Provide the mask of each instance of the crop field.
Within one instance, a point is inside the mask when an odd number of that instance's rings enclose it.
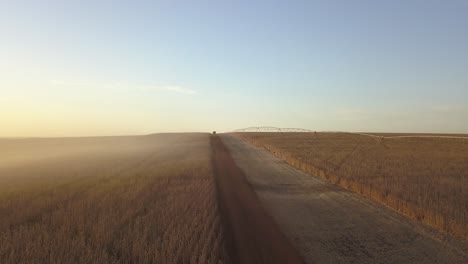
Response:
[[[0,139],[0,263],[258,263],[390,263],[465,263],[467,226],[468,188],[466,179],[468,168],[468,144],[461,140],[404,138],[384,140],[357,135],[324,133],[246,133],[211,135],[206,133],[181,133],[114,137]],[[345,187],[459,238],[442,241],[440,236],[430,236],[417,226],[407,223],[408,219],[380,205],[328,182]],[[304,171],[321,176],[329,181],[314,177]],[[283,159],[300,170],[287,166]],[[269,150],[257,148],[250,142]]]
[[[200,263],[230,263],[224,244],[224,235],[217,204],[216,191],[211,164],[211,152],[208,134],[159,134],[146,136],[46,139],[0,139],[0,263]]]
[[[382,139],[342,133],[236,133],[235,135],[268,150],[295,167],[312,174],[320,176],[335,184],[356,192],[390,207],[405,215],[466,241],[468,237],[468,141],[461,139],[427,138],[416,138]]]

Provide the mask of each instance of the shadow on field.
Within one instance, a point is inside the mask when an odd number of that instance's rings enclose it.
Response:
[[[227,149],[218,135],[211,135],[212,159],[212,164],[215,176],[222,221],[226,231],[227,247],[233,263],[267,263],[271,264],[280,263],[287,263],[291,264],[300,263],[304,263],[300,255],[262,206],[256,194],[248,183],[242,170],[238,168]]]

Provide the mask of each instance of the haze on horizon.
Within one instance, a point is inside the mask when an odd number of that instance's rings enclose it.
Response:
[[[361,1],[202,1],[47,1],[0,1],[0,137],[47,136],[79,136],[141,134],[161,132],[226,131],[249,126],[265,125],[327,130],[389,132],[415,132],[468,133],[468,2],[464,0]]]

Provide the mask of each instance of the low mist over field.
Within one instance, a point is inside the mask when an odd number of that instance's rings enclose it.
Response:
[[[0,145],[0,155],[8,157],[12,154],[17,156],[0,164],[0,263],[126,263],[130,262],[147,263],[229,263],[224,247],[224,241],[210,164],[209,136],[205,134],[165,134],[151,136],[56,139],[1,140]]]
[[[287,264],[395,264],[468,264],[468,4],[467,0],[359,1],[334,0],[292,1],[141,0],[101,1],[86,0],[0,1],[0,264],[40,263]]]

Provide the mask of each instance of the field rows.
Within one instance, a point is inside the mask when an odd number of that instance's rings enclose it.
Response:
[[[224,245],[224,236],[220,221],[210,158],[209,136],[205,134],[192,135],[161,135],[142,137],[126,137],[110,139],[63,139],[59,142],[52,140],[33,140],[29,142],[2,142],[1,154],[10,157],[18,156],[35,158],[0,163],[0,263],[7,263],[56,263],[230,263]],[[40,151],[59,153],[56,157],[41,157],[34,152]]]
[[[383,203],[408,216],[464,240],[468,239],[468,143],[462,140],[442,139],[413,138],[392,140],[382,140],[357,135],[324,133],[237,133],[236,135],[243,138],[256,145],[267,149],[293,166],[312,174],[320,176],[333,183],[354,191],[379,202]]]
[[[266,212],[230,153],[218,137],[207,134],[159,134],[147,136],[123,137],[45,139],[0,139],[0,247],[0,263],[80,263],[230,263],[259,259],[272,263],[293,260],[300,263],[301,258]],[[465,240],[467,236],[468,194],[468,145],[458,141],[425,139],[403,139],[388,141],[348,134],[276,133],[240,133],[235,135],[265,148],[294,166],[387,205],[413,218]],[[273,180],[273,176],[267,173],[262,176]],[[288,186],[281,185],[282,191],[287,191]],[[254,150],[245,155],[256,155]]]

